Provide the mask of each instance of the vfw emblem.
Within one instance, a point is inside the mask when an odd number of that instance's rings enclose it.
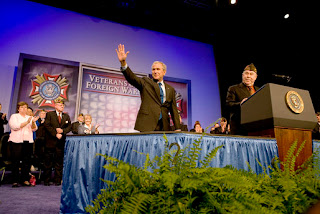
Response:
[[[29,96],[32,98],[32,103],[37,103],[39,107],[46,106],[54,107],[55,106],[55,102],[54,101],[59,97],[64,99],[67,100],[67,90],[69,86],[68,81],[64,76],[62,79],[61,75],[50,75],[46,73],[43,73],[43,75],[36,75],[35,77],[36,79],[31,80],[32,85],[32,89]]]

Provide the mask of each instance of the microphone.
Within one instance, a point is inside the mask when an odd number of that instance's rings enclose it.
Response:
[[[288,83],[290,81],[292,77],[284,75],[276,74],[272,74],[272,76],[283,79],[287,80]]]

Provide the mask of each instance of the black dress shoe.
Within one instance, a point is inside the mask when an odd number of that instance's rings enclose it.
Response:
[[[44,186],[50,186],[50,183],[46,182],[45,181]]]
[[[60,186],[61,184],[61,182],[57,182],[56,181],[55,186]]]

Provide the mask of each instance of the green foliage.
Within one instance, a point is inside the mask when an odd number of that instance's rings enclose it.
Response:
[[[320,190],[319,169],[312,164],[319,166],[318,153],[316,153],[302,166],[298,170],[294,171],[295,160],[303,148],[304,143],[297,149],[297,142],[294,142],[286,157],[286,163],[280,163],[276,157],[274,164],[268,167],[272,170],[269,176],[265,173],[258,175],[251,171],[239,170],[231,166],[227,166],[223,168],[213,168],[208,166],[221,146],[210,151],[203,160],[198,160],[201,149],[200,144],[204,135],[197,139],[190,148],[181,149],[178,143],[169,144],[167,137],[164,135],[166,149],[161,157],[155,157],[152,161],[147,153],[144,167],[140,168],[108,156],[101,155],[108,161],[104,168],[115,174],[117,178],[115,182],[103,180],[107,183],[107,188],[102,190],[92,204],[86,207],[86,211],[90,213],[188,213],[303,213],[320,198]],[[170,150],[176,146],[178,150]],[[280,164],[283,169],[278,168]]]

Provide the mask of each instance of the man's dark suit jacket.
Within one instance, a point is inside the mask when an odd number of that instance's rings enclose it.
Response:
[[[241,128],[240,124],[241,120],[240,104],[243,99],[246,98],[250,97],[250,93],[247,87],[247,86],[242,83],[235,85],[229,87],[227,94],[226,100],[226,104],[229,109],[230,113],[230,122],[229,120],[230,126],[230,133],[233,134],[237,134],[244,135],[247,133]],[[255,90],[257,91],[260,87],[254,86]]]
[[[160,89],[157,83],[152,79],[148,77],[137,77],[128,66],[127,69],[122,71],[126,79],[129,83],[135,87],[140,91],[141,101],[140,109],[139,109],[134,129],[142,132],[147,131],[154,131],[158,123],[160,115],[160,111],[162,112],[162,116],[163,128],[164,131],[170,131],[170,119],[168,113],[170,112],[172,119],[174,123],[175,129],[180,129],[180,123],[175,97],[175,89],[170,85],[165,83],[166,96],[166,100],[162,105],[160,98]]]
[[[80,125],[80,122],[78,121],[73,123],[72,122],[72,126],[71,130],[73,134],[78,134],[78,130]]]
[[[36,131],[36,137],[39,138],[44,139],[46,134],[46,130],[44,125],[45,124],[40,122],[42,121],[41,118],[39,118],[38,121],[38,129]]]
[[[49,148],[53,148],[58,147],[63,148],[64,146],[65,141],[66,137],[66,134],[71,131],[71,122],[70,118],[68,114],[62,113],[61,125],[59,122],[58,117],[56,111],[51,111],[46,114],[46,118],[44,124],[46,131],[46,147]],[[57,133],[56,128],[60,128],[63,129],[62,138],[59,140],[56,136]]]

